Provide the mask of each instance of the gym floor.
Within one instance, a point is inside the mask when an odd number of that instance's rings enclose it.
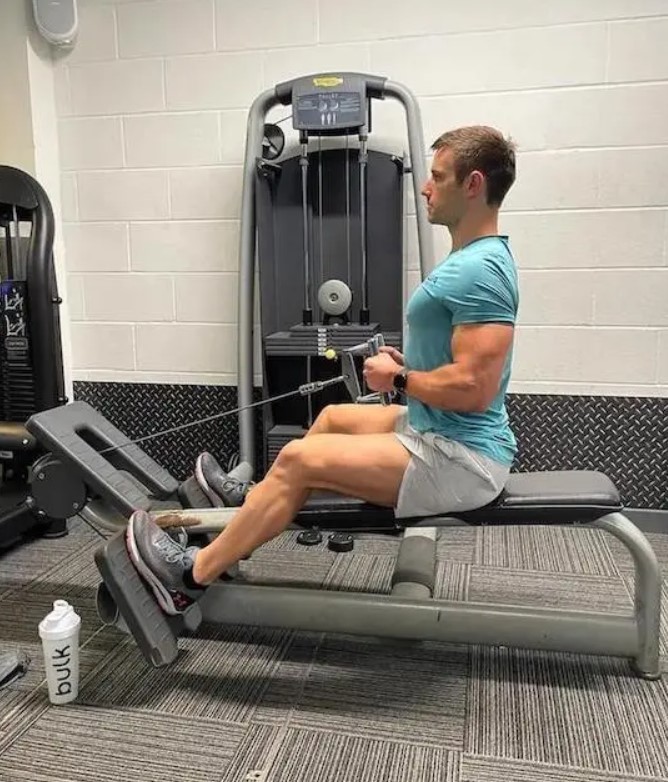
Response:
[[[405,782],[550,782],[668,780],[668,675],[658,683],[634,678],[625,660],[421,642],[406,642],[237,627],[208,628],[180,641],[182,653],[171,669],[149,669],[130,639],[98,621],[94,600],[98,575],[92,558],[102,534],[77,518],[68,537],[53,541],[35,540],[0,557],[0,648],[21,648],[33,657],[27,676],[0,692],[0,782],[241,782],[247,780],[326,782],[380,781]],[[630,557],[615,540],[596,530],[533,528],[443,529],[439,545],[438,596],[450,598],[619,611],[630,610],[633,572]],[[350,555],[297,546],[293,533],[287,533],[256,552],[242,570],[248,580],[279,581],[291,573],[293,583],[353,590],[388,592],[397,539],[361,535]],[[36,627],[56,598],[68,598],[82,616],[81,689],[77,704],[49,706]],[[664,581],[662,668],[668,674],[668,590]],[[668,536],[648,535],[665,571],[668,561]]]

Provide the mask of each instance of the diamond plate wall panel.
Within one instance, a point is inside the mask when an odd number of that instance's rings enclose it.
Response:
[[[618,487],[627,506],[654,509],[668,509],[668,399],[653,398],[542,395],[509,395],[508,410],[519,448],[515,469],[521,471],[569,469],[595,469],[607,473]],[[235,387],[113,383],[75,382],[74,398],[90,402],[132,439],[234,409],[238,403]],[[210,450],[224,465],[238,453],[237,419],[235,415],[195,426],[145,442],[141,446],[180,481],[191,474],[196,455],[203,450]],[[261,455],[261,417],[257,415],[256,453]],[[264,466],[258,463],[257,469],[260,475]]]
[[[232,410],[238,406],[236,387],[220,386],[86,382],[74,382],[74,399],[88,402],[110,420],[130,438],[135,439]],[[197,455],[204,450],[212,452],[224,467],[239,456],[237,414],[191,426],[141,443],[141,447],[180,481],[192,474]],[[259,458],[262,453],[260,416],[257,416],[256,451]],[[260,462],[255,468],[262,472],[263,466]]]
[[[596,469],[608,474],[617,486],[627,506],[656,509],[668,509],[668,399],[654,398],[540,395],[509,395],[508,412],[518,440],[518,455],[515,469],[522,471],[569,469]]]

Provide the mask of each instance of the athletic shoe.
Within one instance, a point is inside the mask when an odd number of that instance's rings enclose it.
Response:
[[[199,548],[195,546],[187,547],[187,536],[179,535],[178,541],[151,520],[147,512],[139,510],[133,513],[128,524],[126,534],[126,544],[131,561],[153,592],[160,606],[165,613],[172,615],[181,614],[202,596],[203,589],[189,589],[184,583],[183,578],[185,570],[192,569]]]
[[[223,470],[211,453],[203,452],[197,458],[195,469],[195,477],[201,489],[215,507],[237,507],[241,506],[252,483],[251,481],[242,481]]]

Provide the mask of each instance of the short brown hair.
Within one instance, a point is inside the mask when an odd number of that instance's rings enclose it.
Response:
[[[461,184],[466,176],[476,169],[485,176],[487,184],[487,204],[500,206],[508,191],[515,180],[516,168],[514,143],[509,139],[505,139],[498,130],[485,126],[468,126],[445,132],[432,144],[432,151],[447,147],[453,151],[456,180]]]

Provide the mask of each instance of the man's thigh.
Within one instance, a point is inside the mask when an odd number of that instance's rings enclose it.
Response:
[[[330,405],[326,409],[324,418],[315,429],[314,433],[348,434],[360,435],[390,433],[394,431],[397,420],[405,411],[405,407],[398,405],[369,405],[361,404],[346,403],[342,404]]]
[[[330,491],[358,498],[373,503],[392,507],[396,505],[403,477],[412,456],[393,433],[368,434],[317,434],[289,444],[282,455],[284,460],[296,462],[299,478],[309,489]]]

